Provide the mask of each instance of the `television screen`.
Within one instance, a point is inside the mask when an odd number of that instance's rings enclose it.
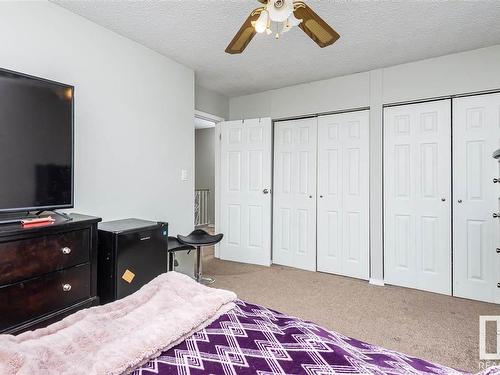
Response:
[[[73,207],[73,87],[71,86],[8,71],[0,70],[0,211],[22,211]]]

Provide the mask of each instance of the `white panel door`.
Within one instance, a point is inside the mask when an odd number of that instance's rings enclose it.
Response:
[[[222,232],[224,236],[219,248],[220,259],[264,265],[270,265],[271,259],[271,169],[272,165],[271,154],[271,118],[240,121],[231,121],[220,124],[221,133],[220,146],[220,181],[219,185],[220,209],[220,218],[218,231]]]
[[[309,270],[316,270],[316,168],[317,118],[278,122],[275,123],[274,162],[273,217],[273,263]]]
[[[500,93],[459,98],[453,100],[453,176],[454,198],[454,255],[453,259],[454,269],[454,295],[462,297],[500,303],[500,289],[496,287],[500,279],[500,255],[496,252],[500,245],[500,220],[491,216],[498,211],[499,187],[500,183],[494,183],[493,178],[499,178],[498,164],[491,154],[500,146]]]
[[[384,113],[384,280],[388,283],[451,295],[451,100],[441,100],[426,103],[406,105],[385,108]]]
[[[365,279],[369,279],[369,111],[352,112],[318,117],[318,172],[317,229],[317,270]]]

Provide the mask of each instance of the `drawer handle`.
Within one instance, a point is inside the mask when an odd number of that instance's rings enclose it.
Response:
[[[71,289],[72,288],[70,284],[63,284],[62,288],[64,292],[69,292]]]
[[[66,255],[71,253],[71,248],[67,247],[63,247],[61,250],[62,253]]]

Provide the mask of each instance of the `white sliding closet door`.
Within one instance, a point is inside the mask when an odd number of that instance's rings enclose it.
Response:
[[[275,123],[273,219],[273,263],[309,270],[316,270],[316,162],[317,122],[316,118],[279,122]]]
[[[451,294],[451,109],[451,100],[442,100],[425,103],[406,105],[385,108],[384,115],[384,278],[387,283],[447,294]]]
[[[317,270],[322,271],[365,279],[369,279],[369,111],[352,112],[318,117],[318,172],[317,243]]]
[[[270,193],[271,181],[271,127],[271,118],[240,121],[232,121],[221,123],[220,155],[219,206],[220,218],[217,230],[225,234],[219,246],[219,254],[221,259],[264,265],[271,265],[271,197]]]
[[[500,192],[499,183],[494,183],[493,178],[499,178],[498,162],[491,155],[500,145],[500,93],[459,98],[453,100],[453,143],[454,229],[454,295],[462,297],[500,303],[500,288],[496,287],[500,279],[500,254],[496,252],[500,245],[500,219],[492,217],[493,213],[498,212]]]

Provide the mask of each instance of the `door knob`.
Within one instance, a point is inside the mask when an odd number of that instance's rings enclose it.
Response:
[[[444,202],[446,201],[446,198],[441,198],[441,201]]]
[[[263,194],[268,194],[269,193],[269,189],[263,189]]]
[[[312,198],[312,195],[309,195],[309,198]]]
[[[462,199],[460,199],[459,198],[458,203],[462,203]]]
[[[500,183],[500,178],[493,178],[493,183]]]
[[[493,218],[500,218],[500,214],[496,213],[494,213],[492,214]]]
[[[320,195],[320,198],[323,198],[323,195]]]

